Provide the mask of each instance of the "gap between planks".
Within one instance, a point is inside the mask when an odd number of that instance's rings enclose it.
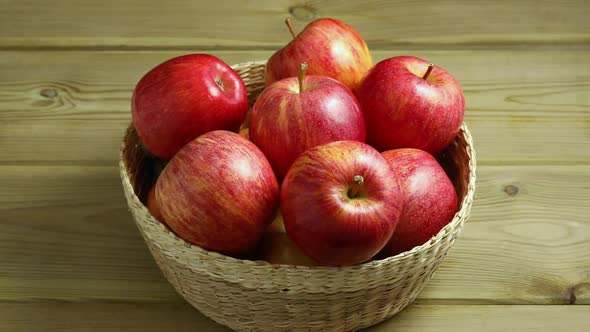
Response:
[[[255,45],[233,46],[222,46],[208,45],[201,47],[188,44],[166,45],[71,45],[64,46],[44,45],[0,45],[0,52],[118,52],[170,52],[172,51],[179,52],[183,51],[188,53],[192,52],[197,48],[206,52],[229,51],[266,51],[273,52],[285,46],[286,42],[282,44],[259,46]],[[569,51],[590,50],[590,39],[580,42],[539,42],[491,43],[464,43],[444,44],[422,43],[406,43],[372,44],[367,45],[371,51],[393,51],[401,49],[412,51],[436,50],[441,51],[522,51]]]

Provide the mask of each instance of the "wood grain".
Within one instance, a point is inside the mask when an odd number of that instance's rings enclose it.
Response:
[[[495,1],[385,1],[375,0],[358,2],[333,0],[327,1],[272,0],[256,1],[235,0],[210,2],[177,0],[163,2],[134,0],[122,1],[110,0],[86,2],[63,0],[55,2],[43,2],[28,0],[0,0],[0,47],[106,47],[115,48],[146,47],[275,48],[289,41],[290,36],[283,24],[284,17],[293,17],[298,30],[314,18],[333,17],[343,20],[358,30],[372,48],[405,45],[435,44],[447,47],[462,47],[510,45],[518,48],[537,43],[570,44],[590,41],[590,8],[584,0],[560,1],[558,6],[554,1],[545,0],[541,1],[528,0],[515,2],[507,0]]]
[[[0,195],[0,263],[0,300],[27,300],[42,301],[48,299],[69,300],[100,299],[107,300],[176,301],[178,298],[157,268],[129,214],[116,167],[50,167],[18,166],[13,167],[0,167],[0,181],[4,189]]]
[[[467,99],[466,120],[474,136],[479,163],[477,189],[472,215],[451,252],[415,303],[393,318],[366,331],[586,331],[590,325],[590,75],[590,7],[585,0],[548,1],[470,0],[414,1],[261,0],[257,1],[231,0],[211,2],[191,0],[147,1],[143,0],[61,1],[0,0],[0,229],[0,331],[18,332],[29,331],[229,331],[193,309],[173,290],[158,269],[127,209],[117,169],[119,145],[130,118],[130,97],[135,84],[145,72],[162,61],[181,54],[202,52],[217,55],[228,63],[263,60],[292,39],[282,20],[291,16],[298,31],[316,17],[340,18],[355,28],[369,44],[375,61],[397,55],[416,54],[450,71],[460,81]]]
[[[111,165],[115,164],[122,135],[130,119],[130,97],[135,84],[145,72],[162,61],[181,54],[180,52],[0,52],[0,151],[0,164],[60,164]],[[411,53],[429,60],[445,68],[455,75],[464,88],[467,100],[466,120],[473,134],[480,163],[491,165],[514,164],[590,164],[590,92],[590,52],[581,50],[568,52],[552,51],[416,51]],[[266,59],[272,53],[268,51],[202,51],[213,53],[229,63]],[[373,52],[377,60],[400,54],[409,54],[407,50]]]
[[[568,303],[590,303],[590,207],[587,203],[590,192],[590,168],[586,166],[541,166],[533,167],[511,166],[479,168],[476,195],[471,217],[460,238],[430,286],[420,295],[430,303],[451,303],[453,297],[460,298],[460,303],[502,303],[544,303],[551,304]]]
[[[52,300],[81,302],[96,301],[174,302],[181,301],[161,275],[140,236],[127,209],[116,167],[66,166],[0,166],[0,181],[3,185],[0,201],[0,301],[41,301]],[[590,207],[587,203],[590,179],[590,169],[586,166],[484,166],[479,169],[477,194],[471,217],[458,241],[434,278],[417,300],[423,304],[489,304],[493,303],[514,304],[590,304]]]
[[[569,331],[583,331],[590,322],[590,308],[582,306],[535,306],[525,305],[517,306],[461,305],[457,306],[437,305],[414,305],[387,321],[366,330],[367,332],[416,331],[424,332],[455,331],[473,332],[473,330],[491,332],[516,331],[523,332],[558,331],[563,330],[566,326]]]
[[[131,304],[111,303],[107,305],[86,303],[16,304],[0,304],[0,330],[14,332],[45,331],[117,331],[142,332],[172,330],[179,332],[189,331],[212,332],[229,332],[230,330],[210,320],[187,304]],[[567,331],[584,331],[590,322],[590,308],[586,306],[557,306],[541,305],[501,306],[479,305],[412,305],[392,318],[372,327],[362,330],[367,332],[404,331],[439,332],[443,331],[472,332],[477,325],[477,331],[488,332],[518,331],[523,332],[561,331],[567,323]]]

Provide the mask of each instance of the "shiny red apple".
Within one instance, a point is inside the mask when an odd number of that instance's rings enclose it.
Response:
[[[378,151],[366,144],[354,141],[338,141],[314,147],[303,153],[294,163],[283,182],[281,190],[281,210],[288,235],[301,249],[307,255],[323,265],[342,266],[358,264],[368,260],[383,248],[390,238],[398,222],[403,202],[403,197],[393,171],[386,160]]]
[[[267,62],[265,70],[265,81],[267,85],[284,78],[298,76],[300,63],[305,62],[309,63],[309,75],[315,75],[328,76],[341,82],[352,90],[356,89],[362,78],[372,65],[372,58],[365,42],[353,28],[338,20],[329,18],[321,18],[310,23],[297,36],[289,20],[287,22],[293,36],[293,40],[283,48],[275,52]]]
[[[458,198],[453,184],[441,166],[433,156],[422,150],[405,148],[387,151],[381,154],[388,161],[398,180],[404,196],[404,204],[398,225],[393,235],[381,254],[385,256],[392,256],[411,249],[416,246],[422,245],[435,235],[447,224],[451,221],[458,208]]]
[[[279,178],[283,178],[291,165],[299,155],[311,147],[339,140],[355,140],[364,142],[366,133],[362,112],[354,95],[345,85],[331,78],[320,76],[305,76],[305,63],[298,77],[289,78],[278,81],[267,87],[257,99],[251,111],[249,129],[249,138],[264,152]]]
[[[200,136],[183,147],[169,162],[156,182],[156,195],[164,220],[177,235],[189,242],[209,250],[232,255],[245,255],[255,248],[265,229],[272,220],[273,214],[277,207],[279,195],[279,186],[271,167],[261,151],[251,142],[235,133],[221,130],[209,132]]]
[[[217,57],[205,54],[190,54],[171,59],[160,64],[151,70],[140,80],[135,88],[132,99],[132,110],[133,122],[142,141],[149,151],[160,158],[169,159],[186,144],[198,136],[207,132],[220,129],[237,131],[246,116],[248,105],[247,94],[245,84],[237,73]]]
[[[381,151],[399,148],[417,148],[432,153],[439,152],[452,142],[458,133],[464,117],[465,103],[464,95],[457,81],[450,73],[419,58],[410,56],[400,56],[381,61],[371,69],[356,92],[364,113],[367,127],[367,142]]]

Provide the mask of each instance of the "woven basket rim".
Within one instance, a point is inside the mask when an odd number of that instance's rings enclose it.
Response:
[[[419,253],[427,250],[434,246],[445,234],[450,232],[461,222],[462,216],[469,214],[473,200],[476,182],[476,155],[471,134],[464,121],[457,136],[462,135],[466,143],[466,153],[468,157],[469,180],[466,193],[460,203],[461,208],[456,212],[452,220],[427,242],[410,250],[397,255],[381,259],[376,259],[355,265],[339,267],[325,266],[307,266],[275,264],[260,260],[252,260],[236,258],[202,248],[185,241],[152,216],[136,194],[131,183],[124,157],[126,143],[124,138],[119,151],[119,169],[124,188],[132,193],[132,199],[148,217],[147,220],[168,236],[172,237],[175,243],[189,250],[196,260],[216,260],[223,264],[233,264],[237,267],[246,267],[250,269],[284,269],[287,274],[291,271],[335,271],[350,272],[358,270],[372,269],[385,265],[406,260],[411,258]],[[255,65],[262,65],[267,61],[251,61],[232,65],[233,69]],[[164,252],[170,258],[180,263],[185,264],[179,257]],[[128,130],[134,126],[130,123]]]

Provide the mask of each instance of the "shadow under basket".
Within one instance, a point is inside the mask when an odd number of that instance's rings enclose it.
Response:
[[[454,184],[459,197],[460,207],[453,220],[428,242],[407,252],[381,260],[375,260],[351,267],[306,267],[269,264],[261,261],[241,260],[206,250],[185,242],[152,216],[142,202],[154,180],[159,165],[143,148],[134,128],[130,125],[122,145],[119,164],[122,182],[128,205],[136,223],[152,255],[165,277],[185,300],[214,321],[238,331],[350,331],[377,324],[396,314],[413,301],[433,275],[455,241],[469,216],[474,194],[476,161],[470,132],[464,124],[454,142],[437,157]],[[263,76],[265,62],[252,62],[232,66],[244,79],[252,103],[264,87]]]

